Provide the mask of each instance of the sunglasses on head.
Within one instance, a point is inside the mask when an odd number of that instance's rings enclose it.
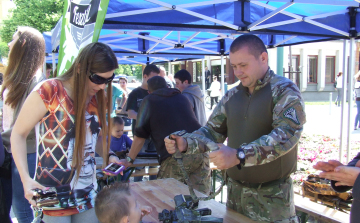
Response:
[[[90,78],[90,81],[97,85],[106,84],[110,83],[113,79],[115,75],[114,73],[110,78],[107,78],[107,79],[100,76],[94,73],[90,73],[89,80]]]

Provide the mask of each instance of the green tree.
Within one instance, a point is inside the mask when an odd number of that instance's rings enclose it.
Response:
[[[142,65],[135,65],[134,68],[135,66],[134,77],[135,75],[138,80],[142,80]]]
[[[116,72],[113,72],[117,75],[118,74],[123,74],[124,70],[122,65],[120,64],[119,63],[119,68],[114,71]]]
[[[41,33],[46,31],[50,31],[56,24],[62,15],[64,4],[64,0],[14,0],[15,6],[17,7],[11,10],[9,19],[3,21],[4,25],[0,31],[2,41],[6,42],[10,42],[14,33],[18,26],[29,26],[38,29]]]
[[[9,49],[8,45],[6,45],[8,44],[4,42],[0,42],[0,59],[6,57],[8,57]]]

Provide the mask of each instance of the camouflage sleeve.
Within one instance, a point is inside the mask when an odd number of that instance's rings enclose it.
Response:
[[[201,135],[217,143],[223,143],[227,137],[227,128],[226,124],[227,118],[224,105],[228,100],[228,98],[233,94],[229,91],[219,102],[209,118],[209,119],[205,126],[201,127],[200,129],[193,132],[195,134]],[[206,147],[204,143],[192,136],[186,138],[188,145],[187,154],[201,153],[209,151],[209,148]]]
[[[289,152],[298,142],[306,120],[304,108],[304,102],[298,89],[291,81],[274,80],[274,86],[272,86],[272,95],[274,104],[273,115],[273,124],[272,122],[273,130],[267,135],[263,135],[258,139],[246,145],[241,146],[245,150],[246,157],[245,166],[261,165],[272,161]]]

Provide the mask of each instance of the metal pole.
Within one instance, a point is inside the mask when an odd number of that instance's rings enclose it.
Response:
[[[355,51],[356,47],[355,44],[355,40],[356,39],[352,38],[350,40],[350,48],[349,69],[350,69],[348,73],[349,73],[348,93],[349,95],[349,103],[348,108],[349,106],[348,117],[348,127],[347,146],[347,164],[349,161],[351,140],[351,136],[352,126],[354,125],[351,125],[352,121],[351,120],[353,116],[352,114],[353,114],[354,101],[352,100],[352,96],[354,84],[354,80],[355,60]]]
[[[224,56],[222,54],[221,56],[221,96],[224,96],[225,92],[224,83],[224,65],[223,67],[224,63],[224,59],[223,61]]]
[[[292,57],[291,46],[289,46],[289,79],[294,82],[293,79],[293,73],[291,73],[292,71]]]
[[[44,58],[43,69],[43,73],[46,78],[46,55]]]
[[[171,67],[171,62],[169,60],[168,65],[168,75],[171,74],[172,74]]]
[[[204,98],[203,103],[204,101],[204,106],[206,106],[206,103],[205,99],[206,95],[205,82],[205,60],[203,57],[202,62],[202,86]]]
[[[278,47],[276,48],[277,50],[277,75],[284,76],[283,71],[283,62],[284,52],[284,48],[282,47]]]
[[[329,115],[331,115],[332,105],[332,92],[330,92],[329,95],[330,106],[329,107]]]
[[[343,40],[343,75],[339,78],[342,78],[343,79],[342,84],[342,94],[343,96],[341,100],[341,111],[340,132],[340,136],[339,155],[339,161],[342,162],[342,151],[344,144],[344,136],[343,132],[344,128],[344,119],[345,121],[344,112],[345,107],[344,104],[344,99],[346,96],[345,91],[346,93],[346,87],[345,82],[347,79],[347,41],[345,40]]]
[[[56,66],[55,57],[55,53],[52,53],[52,65],[53,75],[55,72]]]

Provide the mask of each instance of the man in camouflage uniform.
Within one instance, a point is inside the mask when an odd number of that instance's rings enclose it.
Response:
[[[233,42],[230,48],[230,62],[235,74],[241,82],[237,87],[228,91],[215,108],[206,125],[184,138],[175,135],[176,142],[165,137],[165,143],[169,153],[173,154],[177,148],[185,154],[203,153],[209,150],[196,136],[200,134],[218,143],[223,143],[228,138],[227,146],[219,144],[220,149],[209,153],[210,160],[220,169],[225,169],[228,192],[227,206],[256,221],[267,222],[298,222],[295,212],[292,181],[289,175],[296,170],[297,156],[297,145],[305,122],[304,103],[298,88],[289,79],[276,75],[268,66],[268,55],[264,44],[256,35],[242,35]]]
[[[165,144],[163,138],[175,131],[184,130],[191,132],[201,127],[196,118],[189,101],[178,89],[172,88],[167,88],[166,80],[158,75],[149,79],[147,83],[150,95],[146,96],[141,103],[137,117],[137,121],[134,132],[135,136],[127,158],[128,160],[124,159],[120,162],[127,167],[131,164],[127,161],[133,161],[136,157],[144,143],[146,138],[151,137],[157,150],[160,167],[157,179],[167,178],[174,178],[185,183],[185,180],[182,172],[177,164],[176,160],[166,151]],[[210,176],[209,158],[207,153],[189,154],[183,156],[183,161],[190,180],[194,188],[208,195],[211,189]]]

